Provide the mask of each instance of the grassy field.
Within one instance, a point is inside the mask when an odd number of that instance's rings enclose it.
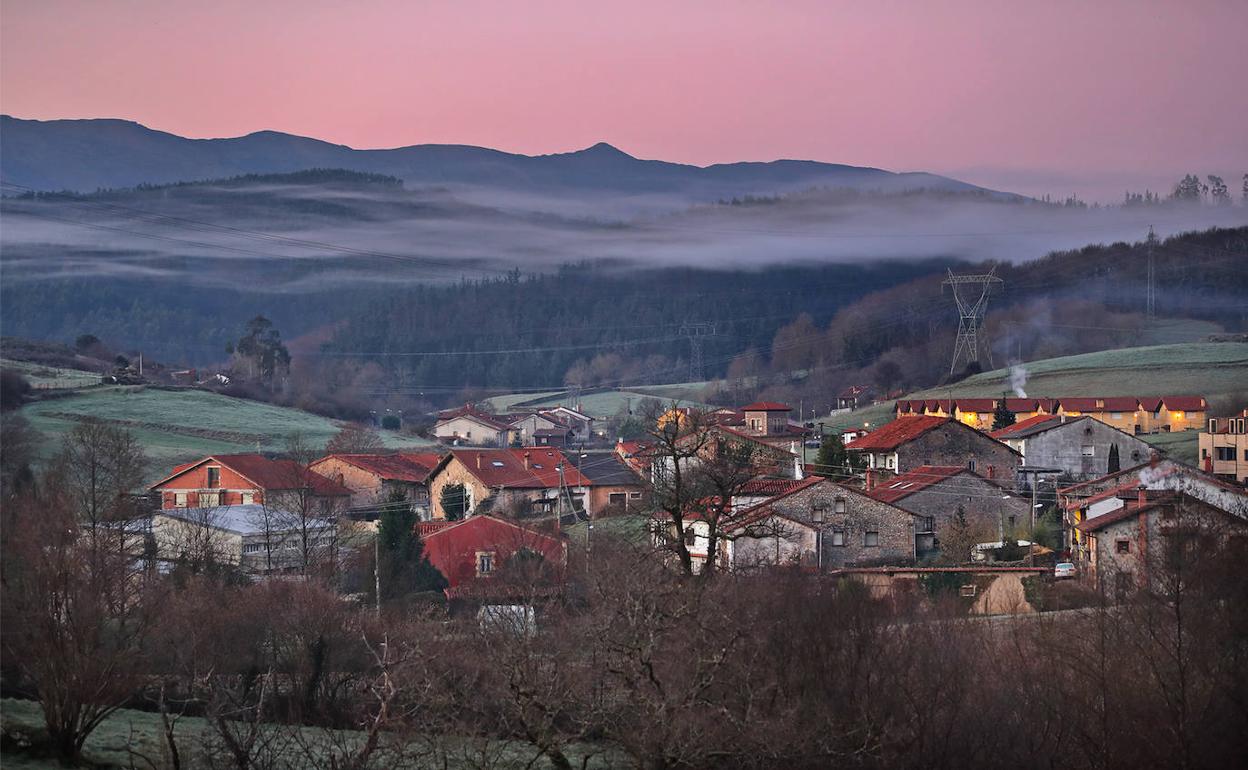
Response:
[[[105,768],[143,768],[168,766],[161,761],[162,738],[159,717],[153,713],[123,709],[114,713],[87,738],[83,753],[88,767]],[[492,741],[488,742],[422,736],[421,744],[406,750],[420,752],[416,758],[408,756],[402,766],[435,768],[518,767],[549,768],[553,765],[543,757],[533,760],[537,753],[532,746],[517,742]],[[4,698],[0,703],[0,724],[6,737],[4,753],[0,757],[0,765],[5,769],[51,770],[63,765],[28,749],[19,749],[13,744],[35,742],[44,731],[42,714],[36,702]],[[330,749],[358,745],[363,734],[349,731],[336,731],[332,734],[312,728],[274,727],[274,744],[282,746],[278,759],[272,766],[275,770],[330,766]],[[178,721],[175,732],[183,767],[202,767],[206,765],[202,749],[207,723],[202,718],[186,717]],[[384,767],[399,763],[384,739],[374,766]],[[611,754],[598,754],[587,761],[588,768],[605,768],[614,765]],[[568,755],[574,766],[580,767],[585,751],[573,746]]]
[[[1142,434],[1140,438],[1164,452],[1171,458],[1193,465],[1197,465],[1199,452],[1198,439],[1200,431],[1192,430],[1175,433]]]
[[[1025,390],[1032,396],[1198,395],[1213,398],[1248,391],[1248,343],[1188,343],[1128,348],[1029,362],[1025,366],[1029,375]],[[999,369],[974,376],[948,387],[934,388],[909,394],[908,398],[995,397],[1007,389],[1008,369]],[[869,422],[876,426],[892,419],[891,403],[822,419],[828,426],[840,429]],[[1174,442],[1176,451],[1187,452],[1181,439],[1166,437]]]
[[[49,454],[63,435],[84,418],[93,417],[131,429],[148,453],[154,479],[163,476],[163,470],[177,463],[216,453],[281,450],[290,434],[301,433],[313,446],[323,446],[341,427],[336,421],[301,411],[190,389],[167,390],[148,387],[111,386],[80,391],[68,396],[41,400],[23,407],[21,411],[38,431],[51,440],[47,444]],[[383,438],[390,447],[426,446],[429,441],[382,431]]]
[[[0,359],[0,368],[19,372],[36,389],[75,389],[101,384],[101,375],[81,370],[48,366],[32,362],[7,359]]]

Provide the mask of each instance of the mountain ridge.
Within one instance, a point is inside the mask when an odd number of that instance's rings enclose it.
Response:
[[[528,155],[463,144],[416,144],[390,148],[360,149],[315,138],[266,129],[235,137],[192,139],[120,118],[30,120],[0,114],[0,179],[37,190],[90,192],[98,189],[210,179],[253,173],[277,173],[328,167],[397,176],[410,184],[446,184],[573,195],[674,195],[685,201],[702,201],[738,195],[780,193],[817,186],[893,191],[920,188],[981,192],[1009,197],[1014,196],[927,172],[895,172],[877,168],[788,158],[765,161],[742,161],[702,166],[636,157],[605,141],[570,152]]]

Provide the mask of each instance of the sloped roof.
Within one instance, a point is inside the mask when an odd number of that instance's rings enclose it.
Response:
[[[724,525],[725,531],[735,531],[749,526],[769,516],[780,516],[786,518],[792,518],[789,514],[774,508],[776,504],[791,496],[811,487],[824,482],[834,484],[829,479],[819,476],[812,476],[805,479],[795,482],[791,488],[760,502],[736,512]]]
[[[384,480],[418,483],[423,482],[442,457],[441,453],[334,453],[314,462],[313,467],[328,459],[335,458],[371,473]]]
[[[498,416],[484,412],[469,404],[465,406],[439,412],[437,422],[441,423],[462,417],[472,419],[497,430],[505,430],[510,426]]]
[[[241,535],[261,534],[267,530],[272,534],[290,532],[301,528],[305,519],[313,529],[323,529],[332,527],[333,523],[327,519],[309,517],[305,518],[296,513],[278,510],[259,504],[246,504],[207,508],[167,508],[159,510],[156,515],[177,519],[200,526],[226,531]]]
[[[1050,429],[1065,423],[1059,415],[1037,415],[989,433],[991,437],[1000,440],[1024,438]],[[1082,417],[1078,419],[1086,419]]]
[[[893,503],[919,491],[933,486],[962,473],[973,473],[965,466],[929,466],[925,465],[889,480],[872,490],[864,492],[869,497],[882,502]]]
[[[637,472],[621,457],[613,451],[593,451],[589,452],[569,452],[565,457],[586,477],[590,479],[593,485],[608,486],[640,485],[641,481]]]
[[[810,479],[801,479],[803,480],[784,478],[759,478],[750,480],[743,485],[738,492],[738,496],[752,497],[761,496],[772,497],[788,493],[797,490]]]
[[[1111,512],[1082,521],[1075,525],[1076,529],[1085,532],[1093,532],[1113,524],[1133,517],[1139,514],[1167,505],[1172,504],[1181,498],[1188,496],[1173,491],[1155,492],[1146,492],[1146,500],[1142,506],[1137,499],[1126,499],[1123,506]]]
[[[191,463],[177,466],[170,475],[152,485],[149,489],[158,489],[174,478],[208,462],[214,462],[235,472],[255,484],[259,489],[277,491],[310,488],[315,495],[330,497],[351,495],[350,490],[314,471],[305,468],[295,461],[286,459],[271,459],[259,454],[242,454],[212,455]]]
[[[891,450],[943,425],[953,422],[952,418],[927,415],[917,415],[913,416],[902,416],[887,424],[847,444],[845,449],[865,451],[886,451]]]
[[[564,464],[564,483],[569,486],[589,486],[594,483],[582,474],[558,449],[550,447],[530,447],[503,449],[453,449],[449,456],[461,462],[468,471],[488,487],[533,488],[557,488],[560,483],[558,465]],[[527,454],[528,468],[524,467]]]
[[[790,406],[786,404],[775,402],[758,401],[739,408],[740,412],[757,411],[781,411],[785,412],[792,411]]]
[[[1206,409],[1206,403],[1204,398],[1199,396],[1164,396],[1161,400],[1165,408],[1173,410],[1194,411],[1201,411]]]

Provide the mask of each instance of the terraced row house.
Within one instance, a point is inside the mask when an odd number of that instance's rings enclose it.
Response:
[[[1206,424],[1207,402],[1202,396],[1186,395],[1163,396],[1128,396],[1041,398],[1030,397],[921,399],[899,399],[893,408],[897,416],[923,415],[953,418],[979,430],[991,430],[995,413],[1001,403],[1020,421],[1043,415],[1087,416],[1130,434],[1174,432],[1203,428]]]

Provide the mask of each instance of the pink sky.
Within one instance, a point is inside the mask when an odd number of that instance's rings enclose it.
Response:
[[[217,138],[269,128],[367,148],[432,142],[475,144],[531,154],[565,151],[605,140],[637,156],[701,164],[785,157],[938,172],[1017,191],[1116,199],[1124,186],[1167,185],[1185,171],[1222,174],[1235,191],[1248,167],[1248,3],[1243,0],[1105,0],[872,2],[717,2],[372,1],[6,0],[0,14],[0,111],[23,118],[121,117],[186,136]]]

